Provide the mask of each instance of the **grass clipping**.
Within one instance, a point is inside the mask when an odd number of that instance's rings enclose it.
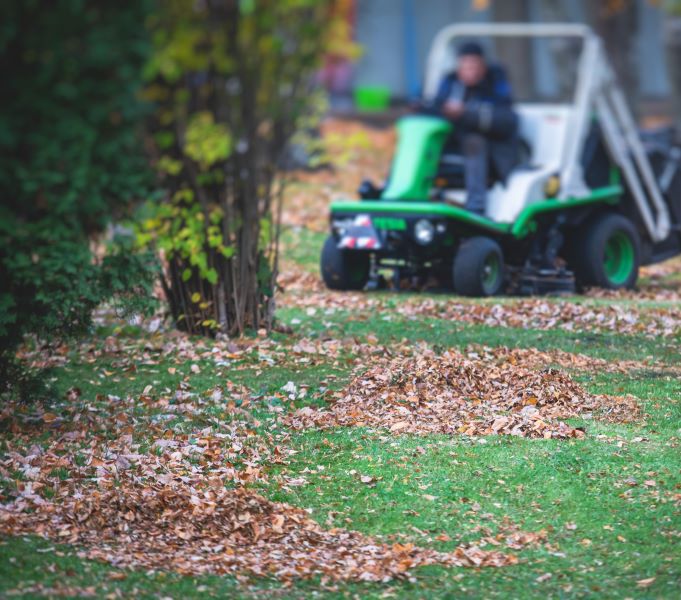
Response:
[[[585,430],[565,423],[565,419],[598,415],[613,421],[627,421],[637,416],[639,410],[633,398],[589,394],[567,374],[552,368],[539,370],[523,365],[523,359],[527,358],[529,365],[536,366],[536,358],[500,349],[483,356],[473,353],[466,355],[453,351],[438,356],[431,352],[420,356],[398,357],[378,364],[354,379],[346,389],[335,397],[328,409],[301,408],[287,419],[287,424],[296,429],[315,427],[356,426],[381,427],[396,433],[485,435],[502,434],[534,438],[582,438]]]

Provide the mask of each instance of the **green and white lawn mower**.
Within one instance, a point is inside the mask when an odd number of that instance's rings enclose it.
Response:
[[[466,38],[512,38],[551,39],[559,37],[576,40],[580,49],[573,100],[555,103],[519,103],[514,107],[519,117],[520,134],[527,156],[504,182],[491,182],[484,216],[465,211],[466,194],[460,179],[448,178],[446,169],[462,159],[442,153],[453,125],[443,118],[419,115],[403,117],[398,123],[398,145],[387,184],[383,189],[366,185],[359,201],[338,201],[331,204],[331,232],[322,249],[321,270],[326,287],[338,290],[360,290],[379,279],[379,272],[392,268],[396,281],[437,279],[462,296],[490,296],[505,292],[526,294],[570,292],[590,286],[633,288],[641,265],[659,262],[681,252],[681,149],[673,144],[673,131],[639,132],[605,55],[599,38],[586,26],[573,24],[454,24],[443,29],[434,40],[427,63],[424,98],[433,97],[442,78],[452,69],[452,42]]]

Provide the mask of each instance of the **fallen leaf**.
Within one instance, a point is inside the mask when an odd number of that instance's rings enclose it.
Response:
[[[653,584],[656,579],[656,577],[652,577],[644,579],[638,580],[637,581],[637,587],[642,588],[646,588]]]

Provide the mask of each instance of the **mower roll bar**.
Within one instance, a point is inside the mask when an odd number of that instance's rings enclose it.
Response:
[[[521,37],[540,38],[573,37],[583,39],[571,120],[562,152],[560,199],[583,196],[590,192],[584,182],[580,158],[584,143],[590,129],[593,111],[597,112],[611,157],[620,168],[648,233],[654,242],[660,242],[668,236],[670,229],[669,213],[639,137],[635,122],[628,108],[625,97],[618,86],[599,39],[589,26],[581,24],[545,23],[457,23],[445,27],[435,37],[428,55],[423,97],[430,99],[435,96],[450,56],[452,41],[463,37]]]

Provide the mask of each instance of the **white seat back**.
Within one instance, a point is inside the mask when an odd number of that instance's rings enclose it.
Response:
[[[520,135],[530,148],[529,170],[526,165],[521,165],[512,172],[505,185],[498,183],[489,191],[486,212],[487,216],[498,222],[513,223],[526,206],[544,200],[544,185],[548,177],[560,171],[573,109],[568,105],[555,105],[521,104],[516,109],[520,117]]]
[[[538,167],[559,167],[561,163],[568,129],[572,114],[572,109],[570,105],[541,104],[520,104],[516,108],[520,118],[520,134],[522,138],[530,146],[531,154],[530,165]]]

